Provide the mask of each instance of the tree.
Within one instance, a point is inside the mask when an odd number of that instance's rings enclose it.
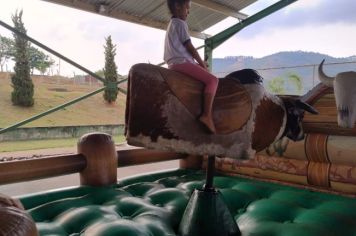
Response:
[[[31,46],[29,46],[29,57],[30,69],[30,73],[33,74],[34,69],[38,70],[42,75],[56,62],[48,55],[47,55],[35,47]],[[10,38],[4,37],[0,35],[0,71],[3,72],[4,70],[4,66],[10,58],[16,60],[14,56],[15,56],[15,45],[14,40]]]
[[[29,49],[29,61],[31,74],[33,74],[34,69],[36,69],[43,75],[47,70],[47,69],[51,67],[55,62],[52,58],[36,48],[31,46]]]
[[[280,77],[276,77],[268,82],[268,90],[273,93],[276,94],[285,94],[285,90],[284,85],[285,87],[285,81]]]
[[[4,70],[4,66],[11,57],[13,57],[14,53],[13,50],[14,48],[13,43],[14,45],[14,41],[10,38],[5,37],[0,35],[0,69],[2,73]]]
[[[279,77],[274,78],[268,82],[268,87],[267,89],[271,92],[275,94],[283,95],[288,93],[289,94],[293,94],[295,93],[299,95],[303,92],[303,88],[302,79],[297,74],[291,73],[289,74],[288,74],[286,79]],[[290,84],[288,83],[292,83],[291,86],[287,86]]]
[[[292,73],[291,72],[288,76],[289,80],[290,81],[295,85],[296,89],[296,93],[300,96],[303,91],[303,85],[302,80],[299,75]]]
[[[116,45],[113,45],[112,42],[111,35],[104,39],[106,40],[106,45],[104,46],[105,52],[105,62],[104,75],[105,79],[104,84],[106,88],[104,92],[104,99],[109,103],[111,103],[115,101],[117,97],[118,91],[118,90],[117,86],[113,83],[117,82],[118,75],[117,72],[117,67],[114,60],[115,59],[116,51]]]
[[[19,35],[14,33],[14,44],[15,48],[14,53],[15,64],[14,69],[15,74],[11,77],[13,87],[13,91],[11,97],[13,105],[26,106],[33,106],[34,102],[34,86],[31,79],[30,75],[29,54],[29,45],[28,41]],[[22,10],[19,12],[16,11],[15,15],[12,16],[12,20],[14,24],[15,29],[20,32],[26,34],[26,30],[22,21]]]
[[[95,71],[95,74],[103,78],[105,78],[105,74],[104,69],[99,69],[101,70]]]

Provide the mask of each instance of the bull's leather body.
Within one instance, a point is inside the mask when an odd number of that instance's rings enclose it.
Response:
[[[126,136],[129,144],[149,148],[200,155],[209,155],[228,156],[234,158],[251,158],[255,152],[264,148],[274,141],[281,133],[281,128],[285,122],[283,117],[284,111],[278,102],[270,98],[261,85],[242,85],[232,79],[221,79],[219,85],[213,107],[213,117],[218,134],[211,134],[198,118],[202,111],[203,84],[185,75],[157,66],[146,64],[137,64],[131,68],[129,76],[126,112]],[[263,112],[271,108],[278,118],[271,122],[271,115],[267,114],[265,121]],[[263,129],[271,127],[275,129],[270,132],[267,130],[265,134]],[[258,135],[254,133],[255,128],[261,133]],[[255,125],[255,120],[263,121]],[[257,113],[260,117],[256,118]]]
[[[238,81],[230,79],[220,79],[213,105],[213,120],[218,134],[228,134],[241,128],[247,121],[250,116],[252,108],[251,98],[244,87]],[[196,119],[202,114],[203,100],[203,85],[201,82],[177,72],[163,68],[157,68],[173,93],[178,99]]]

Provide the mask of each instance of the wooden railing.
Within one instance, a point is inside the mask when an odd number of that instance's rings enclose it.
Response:
[[[0,185],[19,182],[64,175],[83,172],[87,167],[88,161],[86,156],[82,154],[69,154],[65,155],[59,155],[33,159],[16,161],[11,161],[0,163]],[[124,144],[116,146],[117,167],[125,167],[135,165],[145,164],[173,160],[181,160],[180,167],[184,168],[188,168],[192,165],[198,165],[198,168],[201,167],[201,162],[196,160],[196,157],[193,158],[184,154],[152,150],[129,146],[127,144]],[[105,162],[105,156],[103,156],[103,162]],[[189,164],[188,160],[193,164]]]
[[[17,161],[11,161],[0,163],[0,184],[7,184],[12,183],[32,180],[63,175],[80,172],[85,168],[86,164],[86,160],[84,156],[80,154],[74,154],[70,155],[52,156],[49,157],[33,159]]]

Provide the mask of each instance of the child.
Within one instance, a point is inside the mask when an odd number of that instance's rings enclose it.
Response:
[[[199,119],[212,133],[216,133],[215,126],[212,117],[212,106],[218,84],[218,78],[209,73],[205,64],[191,42],[186,21],[190,7],[190,0],[167,0],[168,7],[172,16],[167,29],[165,40],[164,59],[170,69],[186,74],[204,83],[205,84],[204,95],[203,112]]]

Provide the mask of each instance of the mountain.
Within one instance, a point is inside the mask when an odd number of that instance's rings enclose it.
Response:
[[[301,78],[303,85],[303,93],[309,90],[314,86],[319,83],[318,76],[318,66],[323,59],[325,59],[324,70],[327,75],[333,76],[340,72],[353,70],[356,71],[356,56],[354,56],[339,58],[334,57],[324,54],[312,52],[296,51],[287,51],[283,52],[280,52],[260,58],[255,58],[251,56],[231,56],[223,58],[214,58],[212,72],[219,77],[223,77],[229,73],[246,68],[251,68],[257,70],[264,79],[264,84],[266,84],[270,81],[278,77],[287,80],[291,74],[296,75]]]

